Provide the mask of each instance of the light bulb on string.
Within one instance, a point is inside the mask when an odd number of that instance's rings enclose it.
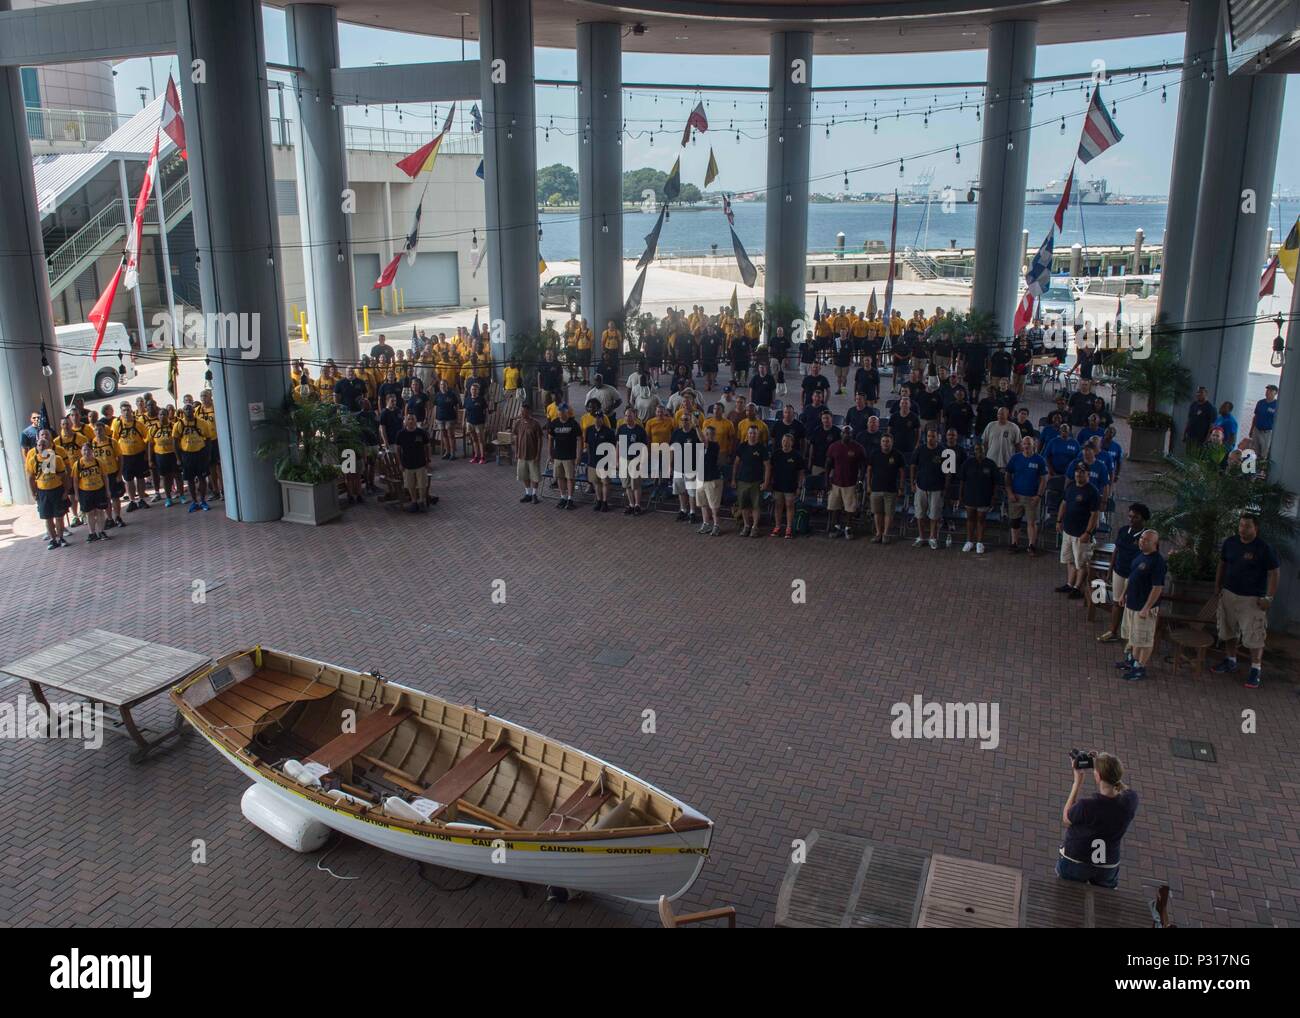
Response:
[[[1162,83],[1161,96],[1161,100],[1162,104],[1167,103],[1167,95],[1166,88]]]
[[[272,247],[268,246],[266,261],[268,267],[274,266],[274,260]]]
[[[1007,150],[1010,151],[1014,150],[1014,141],[1009,139],[1006,146]]]
[[[793,197],[791,192],[788,188],[785,195],[785,203],[793,203]]]
[[[961,160],[960,146],[957,144],[955,151],[955,160],[957,164],[960,164]]]
[[[471,249],[473,251],[477,251],[478,246],[477,233],[476,228],[472,228]]]
[[[602,212],[602,233],[608,234],[609,228],[606,215]]]
[[[1065,118],[1062,116],[1060,123],[1060,133],[1065,135],[1066,129],[1066,125]]]
[[[345,257],[342,242],[341,244],[341,240],[338,245],[336,258],[339,263],[344,263]]]
[[[898,174],[901,178],[904,174],[904,161],[902,157],[900,157],[899,164]]]
[[[49,362],[45,352],[43,344],[41,347],[41,371],[43,376],[47,378],[52,377],[53,373],[53,369]]]

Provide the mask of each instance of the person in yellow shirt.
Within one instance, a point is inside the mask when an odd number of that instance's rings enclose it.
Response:
[[[86,437],[78,425],[74,414],[68,414],[60,423],[60,429],[53,437],[52,443],[55,450],[70,468],[80,456],[79,448],[86,442]],[[75,488],[71,488],[69,497],[71,518],[69,524],[72,529],[81,526],[86,522],[79,508],[76,497]]]
[[[194,412],[209,425],[208,453],[209,457],[208,476],[209,495],[214,500],[222,500],[224,490],[216,428],[215,406],[211,389],[206,389],[201,392],[200,401]],[[362,378],[359,371],[357,377]]]
[[[70,472],[75,484],[79,506],[86,515],[89,528],[88,543],[108,539],[105,530],[105,516],[108,505],[108,487],[103,468],[95,456],[92,443],[85,443]]]
[[[126,525],[121,516],[121,499],[126,490],[121,474],[121,462],[116,443],[111,434],[107,423],[101,419],[95,424],[95,436],[91,444],[93,455],[100,464],[106,482],[107,496],[105,530]]]
[[[503,372],[503,386],[507,395],[512,395],[523,388],[522,370],[517,359],[512,358],[508,363]]]
[[[751,402],[746,407],[745,416],[736,424],[736,433],[743,436],[751,426],[758,430],[759,444],[766,446],[769,440],[769,430],[767,425],[758,414],[757,406]]]
[[[838,312],[832,317],[831,324],[832,331],[836,336],[850,327],[851,321],[842,305]]]
[[[707,417],[703,423],[704,429],[714,428],[714,440],[719,444],[719,466],[728,465],[734,452],[736,441],[736,435],[735,424],[725,416],[723,403],[719,402],[713,405],[711,416]]]
[[[583,385],[590,385],[590,369],[592,357],[593,339],[592,330],[584,326],[576,331],[573,338],[574,348],[574,361],[571,365],[571,378],[576,376]]]
[[[661,404],[656,409],[654,416],[644,422],[643,427],[652,446],[659,444],[669,444],[674,430],[674,420],[669,415],[667,408]]]
[[[122,474],[128,500],[127,513],[149,507],[145,492],[145,478],[149,475],[148,448],[148,430],[145,424],[137,418],[129,404],[124,404],[121,412],[114,421],[111,434],[122,464]]]
[[[603,367],[602,372],[606,378],[618,378],[620,373],[620,360],[623,344],[623,334],[616,326],[615,322],[611,320],[602,334],[602,355]]]
[[[208,445],[210,439],[215,438],[215,430],[210,423],[197,415],[193,407],[186,407],[183,416],[173,427],[172,436],[179,448],[182,478],[189,490],[191,501],[189,512],[210,511],[206,500],[207,488],[207,475],[209,462]]]
[[[36,446],[26,454],[26,470],[32,492],[35,497],[39,517],[44,521],[47,533],[47,551],[67,545],[64,528],[64,517],[68,510],[68,463],[54,446],[51,433],[46,429],[39,433]]]
[[[178,462],[176,452],[176,442],[173,435],[174,422],[171,407],[161,409],[157,422],[151,427],[149,436],[152,460],[156,477],[155,486],[155,500],[162,496],[165,507],[170,507],[177,501],[183,501],[184,497],[178,477]]]

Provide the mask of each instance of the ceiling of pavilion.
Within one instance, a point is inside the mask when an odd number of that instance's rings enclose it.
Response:
[[[616,21],[628,27],[623,43],[626,51],[710,54],[766,54],[770,32],[778,30],[809,30],[815,33],[815,52],[822,55],[918,52],[985,48],[987,24],[997,20],[1031,18],[1039,22],[1038,43],[1043,45],[1180,32],[1185,28],[1185,0],[810,0],[804,3],[776,0],[533,0],[536,46],[574,48],[576,24],[583,21]],[[459,38],[463,13],[466,38],[477,39],[478,0],[330,0],[344,22],[411,33]],[[632,25],[645,25],[644,35],[631,34]],[[284,7],[286,0],[268,0],[272,5]]]

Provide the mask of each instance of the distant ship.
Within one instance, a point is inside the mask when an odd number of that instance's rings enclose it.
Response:
[[[1073,186],[1070,201],[1071,206],[1106,204],[1110,196],[1105,178],[1078,182]],[[1055,205],[1061,200],[1064,182],[1053,180],[1041,188],[1028,189],[1026,193],[1026,205]]]

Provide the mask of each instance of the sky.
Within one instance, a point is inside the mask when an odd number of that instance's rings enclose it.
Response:
[[[914,181],[933,166],[933,187],[951,186],[963,193],[979,172],[981,126],[975,118],[979,90],[932,89],[876,93],[818,93],[813,118],[811,190],[829,192],[850,191],[886,191]],[[624,169],[648,166],[668,170],[677,154],[683,123],[697,97],[704,99],[711,129],[682,152],[682,180],[701,184],[711,147],[722,173],[713,187],[739,192],[763,188],[766,164],[766,106],[760,94],[694,93],[624,93],[624,117],[629,130],[643,136],[624,139]],[[1112,192],[1139,195],[1167,194],[1181,71],[1155,72],[1144,82],[1119,76],[1102,91],[1126,139],[1080,172],[1080,178],[1105,177]],[[965,53],[816,57],[811,71],[814,86],[984,80],[987,71],[984,51]],[[1068,173],[1087,96],[1076,83],[1038,86],[1032,116],[1028,182],[1041,186]],[[1127,67],[1181,61],[1184,50],[1181,34],[1038,48],[1036,75],[1087,72],[1101,59],[1112,72]],[[624,53],[623,80],[694,84],[767,85],[767,57],[691,57]],[[340,25],[340,51],[344,66],[461,59],[462,41]],[[561,162],[576,167],[580,144],[576,88],[538,87],[538,125],[538,166]],[[148,59],[119,63],[116,83],[119,111],[139,108],[138,86],[161,89],[174,59],[154,58],[152,84]],[[1279,152],[1300,151],[1300,79],[1288,77]],[[577,64],[574,50],[537,49],[535,77],[574,80]],[[288,62],[283,11],[264,7],[267,60]],[[425,104],[401,107],[400,127],[433,135],[434,110]],[[348,110],[348,123],[397,126],[397,109]],[[1274,190],[1300,191],[1300,163],[1280,158]],[[464,43],[465,58],[477,58],[477,42]],[[915,111],[935,108],[927,127]],[[951,148],[960,145],[960,164]]]

